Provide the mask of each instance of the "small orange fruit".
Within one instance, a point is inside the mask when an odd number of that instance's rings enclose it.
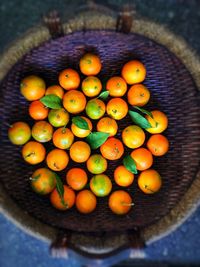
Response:
[[[59,128],[53,133],[53,143],[55,146],[56,147],[62,149],[68,149],[72,144],[74,140],[74,136],[70,129],[63,127]]]
[[[53,149],[48,153],[46,158],[46,162],[49,168],[55,171],[60,171],[66,168],[68,164],[69,160],[69,157],[65,150],[59,149]]]
[[[123,66],[121,74],[125,81],[130,85],[139,83],[143,82],[146,76],[146,69],[142,62],[141,62],[137,60],[132,60],[128,62]]]
[[[108,204],[113,213],[117,214],[118,215],[122,215],[127,214],[130,210],[132,205],[133,205],[131,196],[125,191],[121,190],[116,190],[118,191],[115,191],[110,195]]]
[[[109,133],[110,136],[112,136],[116,135],[118,128],[117,122],[113,119],[109,117],[106,117],[102,118],[98,121],[97,126],[97,131],[107,133]]]
[[[131,156],[134,160],[135,161],[137,170],[141,171],[144,170],[148,169],[152,166],[153,162],[153,158],[152,154],[148,149],[144,148],[138,148],[134,150],[133,150],[131,154]]]
[[[142,171],[139,176],[138,181],[138,185],[141,190],[145,193],[148,194],[152,194],[157,192],[161,188],[162,182],[161,177],[157,171],[152,169],[147,169],[149,170]]]
[[[107,160],[104,158],[99,154],[93,154],[95,155],[91,155],[87,161],[87,167],[88,171],[92,173],[93,174],[99,174],[104,172],[105,170],[106,172],[107,166]]]
[[[160,133],[167,129],[168,123],[168,119],[166,115],[162,112],[158,110],[155,110],[151,112],[153,117],[152,119],[150,116],[146,115],[146,118],[151,125],[152,126],[151,128],[147,128],[146,131],[153,134],[158,133]]]
[[[141,107],[147,104],[150,98],[150,92],[147,88],[147,87],[142,84],[134,84],[136,85],[132,85],[128,91],[127,96],[129,105],[137,106]]]
[[[45,83],[43,79],[39,77],[34,75],[31,75],[26,77],[21,81],[20,85],[20,89],[21,93],[28,101],[32,101],[37,100],[44,96],[46,88],[46,87]]]
[[[79,64],[80,68],[80,71],[85,75],[89,76],[93,75],[97,75],[100,71],[102,66],[101,63],[99,56],[96,55],[91,53],[86,53],[80,60]]]
[[[86,214],[90,213],[95,210],[97,203],[97,201],[95,195],[89,190],[82,190],[77,194],[76,201],[76,207],[80,213]]]
[[[64,91],[62,87],[58,85],[51,85],[53,86],[49,86],[46,90],[45,96],[46,95],[48,95],[52,94],[57,96],[61,98],[62,100],[64,93]]]
[[[63,105],[65,108],[69,113],[76,114],[81,112],[85,109],[86,103],[86,98],[82,92],[75,90],[71,90],[66,93],[65,94],[63,98]]]
[[[89,76],[85,78],[82,82],[82,90],[85,95],[89,97],[93,97],[98,96],[102,89],[102,85],[101,82],[97,77],[93,76]]]
[[[154,156],[162,156],[166,154],[169,148],[169,143],[168,139],[164,136],[160,134],[153,134],[149,139],[147,143],[147,146],[148,148]]]
[[[37,164],[41,162],[45,159],[46,151],[44,146],[40,143],[34,141],[30,141],[24,145],[22,149],[22,155],[25,161],[33,165]]]
[[[128,110],[128,106],[126,102],[121,98],[114,98],[108,101],[106,109],[108,115],[112,117],[112,118],[116,120],[120,120],[124,118],[127,114]]]
[[[95,98],[96,99],[92,99],[87,102],[86,109],[86,113],[91,119],[95,120],[100,118],[104,115],[106,108],[104,102],[102,100]]]
[[[60,86],[66,90],[73,90],[78,88],[80,84],[80,77],[77,71],[74,70],[70,68],[63,70],[59,75],[58,79],[59,79]]]
[[[120,97],[124,95],[125,95],[125,94],[127,90],[127,84],[123,78],[119,76],[116,76],[112,77],[108,80],[106,84],[106,88],[109,92],[110,96],[116,97]]]
[[[49,109],[46,107],[45,106],[43,103],[38,100],[34,101],[29,105],[29,115],[35,120],[42,120],[46,118],[47,118]]]
[[[87,174],[83,169],[79,168],[73,168],[69,170],[66,175],[66,179],[67,183],[72,189],[76,190],[80,190],[84,188],[87,183],[88,179]]]
[[[103,197],[108,196],[112,189],[112,185],[111,181],[107,175],[103,174],[98,174],[94,176],[93,176],[91,180],[90,181],[90,188],[93,193],[97,196],[99,197]]]
[[[118,184],[120,186],[126,187],[131,185],[133,183],[134,179],[134,174],[129,171],[122,165],[121,165],[117,167],[114,172],[114,179],[117,185]]]
[[[122,133],[122,139],[124,144],[128,147],[133,149],[142,146],[145,140],[145,134],[143,130],[138,126],[134,125],[130,125],[125,128]]]
[[[111,137],[107,139],[104,144],[101,145],[100,150],[103,157],[109,160],[116,160],[122,157],[122,156],[124,152],[124,148],[122,143],[119,139],[112,137]]]
[[[66,126],[68,124],[70,117],[68,112],[63,108],[59,109],[51,109],[48,115],[48,119],[52,126],[53,125],[55,127],[59,127]]]
[[[72,122],[71,129],[74,135],[80,138],[84,138],[88,136],[91,133],[92,129],[92,125],[91,121],[87,118],[83,116],[80,117],[85,120],[87,122],[89,130],[83,129],[80,128],[73,123]]]
[[[81,141],[77,141],[73,143],[70,148],[70,156],[73,161],[80,163],[87,161],[91,153],[91,151],[90,146],[85,142]]]
[[[66,210],[72,208],[74,206],[76,198],[74,191],[72,189],[65,185],[63,185],[64,191],[63,197],[62,199],[58,192],[56,188],[51,194],[50,197],[51,204],[57,209],[62,210]]]
[[[24,122],[16,122],[9,127],[8,132],[8,137],[11,142],[16,145],[24,145],[31,137],[31,130],[28,124]]]
[[[52,138],[53,132],[53,128],[51,124],[46,121],[39,121],[35,123],[32,128],[32,137],[37,141],[42,143],[50,141]]]
[[[31,186],[34,191],[39,194],[43,195],[48,194],[53,191],[54,187],[55,189],[56,183],[55,175],[53,172],[46,168],[42,168],[38,169],[33,173],[31,179],[30,177],[31,182]]]

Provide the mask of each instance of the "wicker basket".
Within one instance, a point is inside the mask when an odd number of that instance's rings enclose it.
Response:
[[[141,20],[135,20],[132,26],[131,20],[126,18],[126,13],[120,13],[116,23],[115,18],[94,13],[88,17],[86,13],[62,26],[55,13],[46,20],[50,30],[51,37],[46,28],[40,28],[40,34],[31,33],[21,47],[14,54],[8,61],[8,72],[0,84],[1,92],[1,104],[0,108],[2,120],[0,153],[1,159],[2,204],[9,211],[8,203],[16,203],[16,212],[23,209],[25,218],[30,225],[35,223],[38,232],[45,231],[44,237],[49,235],[50,239],[54,238],[57,231],[57,237],[52,246],[54,252],[63,252],[61,248],[70,247],[87,256],[94,257],[104,257],[112,254],[120,249],[128,247],[139,248],[144,246],[144,242],[152,237],[152,232],[157,227],[157,233],[162,234],[162,222],[169,230],[170,224],[167,220],[171,219],[172,225],[176,220],[171,212],[175,212],[175,218],[180,209],[178,203],[185,200],[195,183],[199,166],[200,144],[200,114],[197,88],[193,78],[196,74],[192,76],[181,60],[187,61],[185,56],[180,59],[166,47],[172,35],[168,35],[165,46],[159,42],[155,29],[163,29],[151,24],[148,32],[148,23]],[[169,118],[169,125],[166,135],[170,141],[170,149],[167,155],[155,160],[155,167],[160,173],[163,178],[163,186],[160,192],[151,196],[141,193],[136,183],[126,190],[132,195],[135,205],[130,212],[125,216],[118,217],[111,213],[107,205],[107,198],[99,199],[96,211],[89,215],[82,215],[73,208],[66,212],[60,212],[52,208],[47,197],[41,197],[32,192],[28,179],[35,168],[26,164],[21,160],[20,147],[15,147],[8,141],[7,134],[8,124],[21,120],[33,123],[27,116],[27,110],[28,104],[19,93],[20,79],[29,74],[37,74],[44,78],[48,85],[57,83],[57,75],[64,67],[71,66],[78,70],[77,62],[85,51],[96,51],[100,56],[104,67],[99,77],[108,77],[112,74],[120,74],[121,65],[128,60],[135,58],[140,59],[145,65],[147,69],[147,77],[144,83],[150,89],[152,96],[148,108],[150,109],[157,108],[165,112]],[[107,175],[113,178],[113,169],[122,162],[119,160],[109,165]],[[120,131],[131,122],[127,116],[119,125]],[[184,48],[171,45],[172,49],[179,51]],[[5,195],[9,195],[10,199],[6,205]],[[64,179],[66,170],[60,174]],[[188,51],[191,60],[196,60],[191,55]],[[191,72],[193,64],[188,64]],[[130,153],[129,149],[125,149],[125,153]],[[52,148],[50,143],[46,149]],[[118,189],[118,185],[114,185],[114,189]],[[12,55],[12,49],[8,52]],[[178,40],[176,44],[180,44]]]

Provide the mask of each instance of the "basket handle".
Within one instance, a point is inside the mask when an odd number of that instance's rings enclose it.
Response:
[[[79,245],[78,238],[77,239],[76,244],[71,242],[73,233],[75,236],[76,234],[69,231],[59,231],[55,240],[51,245],[50,247],[50,251],[52,256],[58,258],[68,258],[69,254],[68,255],[68,250],[70,249],[76,252],[76,253],[89,259],[100,259],[104,260],[109,257],[114,256],[115,256],[124,250],[129,249],[131,249],[130,257],[133,257],[144,254],[142,249],[146,246],[142,238],[141,233],[139,229],[135,229],[137,230],[130,230],[124,233],[122,233],[126,235],[126,243],[120,245],[116,248],[108,252],[104,253],[95,253],[93,249],[91,252],[91,250],[93,239],[91,234],[90,244],[87,243],[84,247],[84,251]],[[110,242],[114,235],[109,233],[108,234],[104,234],[101,241],[100,240],[98,245],[95,240],[95,250],[102,248],[102,244],[105,240],[105,238],[109,238]]]

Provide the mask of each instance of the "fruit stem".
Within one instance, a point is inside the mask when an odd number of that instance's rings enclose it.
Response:
[[[128,203],[122,202],[122,205],[125,206],[134,206],[136,204],[132,203]]]
[[[149,186],[145,185],[145,189],[146,189],[151,192],[154,193],[156,192],[151,189],[147,187]]]
[[[35,152],[33,152],[29,153],[29,154],[25,156],[25,158],[29,157],[35,154]]]

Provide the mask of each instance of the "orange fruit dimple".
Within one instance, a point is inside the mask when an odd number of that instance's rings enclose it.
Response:
[[[13,144],[18,145],[22,145],[26,143],[31,137],[31,130],[28,124],[24,122],[16,122],[9,127],[8,131],[8,135],[9,139]]]
[[[74,114],[80,113],[81,112],[85,109],[86,103],[86,98],[83,93],[77,90],[71,90],[66,93],[65,94],[63,98],[63,105],[68,112]]]
[[[46,158],[46,162],[49,168],[55,171],[60,171],[66,168],[68,164],[69,160],[69,157],[65,150],[59,149],[54,149],[48,153]]]
[[[55,146],[56,147],[62,149],[68,149],[72,144],[74,140],[74,136],[72,132],[68,128],[60,127],[62,128],[58,128],[53,134],[53,143]]]
[[[45,159],[46,151],[44,146],[40,143],[34,141],[30,141],[24,145],[22,149],[22,155],[25,161],[33,165],[37,164],[41,162]]]
[[[158,110],[155,110],[151,112],[153,117],[152,119],[150,116],[146,115],[146,118],[151,125],[152,126],[151,128],[147,128],[146,131],[153,134],[158,133],[162,133],[167,128],[168,124],[168,119],[166,115],[162,112]]]
[[[76,196],[75,195],[74,191],[70,188],[67,186],[65,185],[63,186],[64,190],[63,201],[59,194],[57,190],[58,189],[53,189],[55,190],[51,193],[50,198],[51,204],[57,209],[62,210],[66,210],[72,208],[75,203]]]
[[[51,85],[53,86],[49,86],[46,90],[45,96],[46,95],[48,95],[53,94],[61,98],[62,100],[64,93],[64,91],[62,87],[58,85]]]
[[[151,167],[153,163],[153,158],[152,154],[148,149],[144,148],[138,148],[134,150],[133,150],[131,154],[131,156],[134,160],[135,161],[137,170],[141,171],[144,170],[145,170]]]
[[[109,117],[104,117],[100,119],[97,124],[97,131],[107,133],[109,133],[110,136],[112,136],[116,135],[118,128],[117,122],[113,119]]]
[[[52,138],[53,132],[53,128],[51,124],[50,124],[46,121],[39,121],[35,123],[32,128],[32,137],[37,141],[42,143],[50,141]]]
[[[80,77],[77,71],[74,70],[70,68],[63,70],[59,75],[59,82],[62,88],[64,88],[66,90],[73,90],[78,88],[80,84]]]
[[[132,86],[131,86],[127,94],[128,102],[130,105],[137,106],[141,107],[147,104],[150,98],[150,91],[142,84],[136,84]]]
[[[106,88],[109,92],[110,96],[119,97],[123,96],[126,93],[127,89],[127,85],[125,81],[122,77],[118,76],[113,76],[115,77],[112,77],[108,80],[106,84]]]
[[[153,134],[149,139],[147,143],[147,146],[148,148],[154,156],[162,156],[167,153],[167,152],[169,148],[169,143],[168,139],[164,136],[160,134]]]
[[[95,98],[93,99],[92,99],[87,102],[86,109],[86,113],[91,119],[95,120],[100,118],[104,115],[106,108],[104,102],[102,100]]]
[[[142,62],[141,62],[137,60],[132,60],[128,62],[123,66],[121,74],[122,74],[122,76],[129,85],[143,82],[146,76],[146,69]]]
[[[103,174],[98,174],[94,176],[93,176],[91,180],[90,181],[90,188],[93,193],[97,196],[99,197],[103,197],[108,196],[112,189],[112,185],[111,181],[107,175]]]
[[[120,120],[124,118],[127,114],[128,110],[128,106],[126,102],[121,98],[114,98],[108,101],[106,109],[108,115],[112,117],[112,118],[116,120]]]
[[[134,178],[134,174],[129,171],[122,165],[121,165],[117,167],[114,172],[114,179],[117,185],[118,184],[120,186],[126,187],[131,185],[133,182]]]
[[[138,181],[138,185],[141,190],[145,193],[148,194],[152,194],[157,192],[161,188],[162,182],[161,178],[159,174],[156,170],[151,169],[147,169],[149,170],[142,171],[139,176]]]
[[[93,75],[97,75],[100,71],[102,66],[101,63],[99,56],[96,55],[91,53],[86,53],[80,60],[79,64],[81,72],[85,75],[89,76]]]
[[[130,125],[125,128],[122,133],[122,139],[124,144],[128,147],[133,149],[142,146],[145,140],[145,134],[143,130],[138,126],[134,125]]]
[[[124,152],[124,148],[122,143],[119,139],[112,137],[111,137],[107,139],[105,143],[101,145],[100,149],[102,156],[109,160],[116,160],[122,157],[122,156]]]
[[[108,204],[113,213],[117,214],[118,215],[123,215],[127,213],[128,213],[131,208],[132,204],[132,199],[130,195],[125,191],[121,190],[117,190],[112,193],[109,198],[109,202]]]
[[[90,213],[95,210],[97,202],[95,195],[89,190],[82,190],[77,194],[76,201],[76,207],[80,213],[86,214]]]
[[[106,172],[107,166],[107,160],[104,158],[99,154],[93,154],[95,155],[91,155],[89,159],[87,161],[87,167],[88,171],[94,174],[99,174],[104,172],[105,170]]]
[[[90,155],[91,151],[90,146],[85,142],[81,141],[78,141],[74,142],[70,148],[70,156],[73,161],[80,163],[87,161]]]
[[[91,133],[92,129],[92,125],[91,121],[87,118],[83,116],[80,117],[85,120],[87,122],[89,129],[90,130],[82,129],[80,128],[73,123],[71,125],[71,129],[74,135],[80,138],[84,138],[88,136]]]
[[[87,183],[88,179],[87,174],[83,169],[79,168],[73,168],[69,170],[66,175],[66,181],[71,188],[75,190],[80,190],[84,188]]]
[[[101,82],[97,77],[93,76],[89,76],[85,78],[82,82],[82,90],[85,95],[89,97],[93,97],[97,96],[101,92],[102,86]]]

